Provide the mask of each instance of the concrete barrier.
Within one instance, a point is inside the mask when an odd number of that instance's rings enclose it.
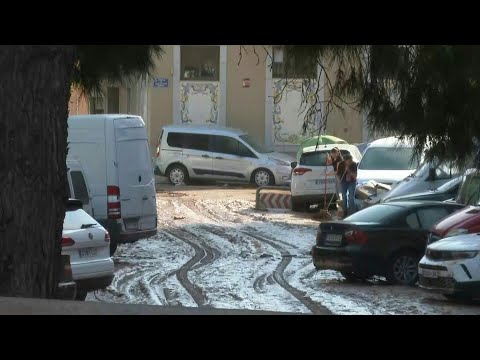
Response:
[[[291,198],[290,187],[270,186],[262,186],[257,189],[256,194],[256,210],[267,210],[268,208],[272,208],[291,209]],[[262,190],[278,190],[283,192],[288,191],[288,194],[282,193],[261,193]]]
[[[121,304],[92,302],[84,302],[40,299],[14,298],[0,297],[0,315],[290,315],[285,313],[272,312],[248,310],[230,310],[226,309],[202,308],[168,307],[144,305]]]

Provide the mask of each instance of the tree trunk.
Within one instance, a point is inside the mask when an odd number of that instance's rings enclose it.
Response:
[[[75,56],[75,45],[12,45],[0,47],[0,254],[0,296],[40,297],[45,298],[53,297],[56,288],[61,249],[60,242],[65,211],[66,185],[67,123],[70,86]]]

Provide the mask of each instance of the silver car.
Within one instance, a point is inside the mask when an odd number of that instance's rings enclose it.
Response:
[[[275,185],[287,185],[291,182],[292,164],[296,160],[290,155],[275,152],[258,143],[244,131],[234,129],[206,126],[173,125],[164,127],[158,141],[155,174],[166,176],[173,185],[188,184],[190,179],[218,180],[223,181],[253,183],[258,186]]]

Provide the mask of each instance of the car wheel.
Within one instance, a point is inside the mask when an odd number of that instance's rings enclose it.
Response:
[[[170,166],[167,171],[167,175],[168,179],[171,184],[176,185],[188,184],[189,178],[187,169],[182,165],[178,164],[173,164],[175,165]]]
[[[292,211],[297,212],[301,212],[305,211],[307,207],[305,203],[303,201],[299,200],[294,197],[291,198]]]
[[[253,173],[252,178],[253,181],[258,187],[263,186],[273,186],[275,183],[274,177],[272,173],[269,170],[265,169],[258,169]]]
[[[409,251],[403,251],[395,254],[391,259],[389,263],[389,267],[386,278],[388,282],[393,284],[408,285],[412,286],[416,283],[418,276],[418,265],[419,259],[417,255],[413,252]]]
[[[88,293],[85,291],[77,291],[75,298],[76,301],[85,301],[86,298]]]

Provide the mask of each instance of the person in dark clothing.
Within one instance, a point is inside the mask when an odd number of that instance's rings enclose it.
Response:
[[[337,171],[337,176],[340,177],[341,191],[342,191],[343,209],[344,217],[351,215],[355,212],[355,191],[357,180],[357,163],[354,162],[352,156],[349,154],[345,156],[344,161],[338,164]]]
[[[333,166],[333,168],[336,174],[336,184],[335,182],[336,188],[336,193],[337,199],[338,199],[340,191],[339,192],[340,186],[340,179],[337,173],[338,165],[338,164],[342,162],[343,160],[340,150],[336,147],[332,148],[327,158],[327,164]]]

